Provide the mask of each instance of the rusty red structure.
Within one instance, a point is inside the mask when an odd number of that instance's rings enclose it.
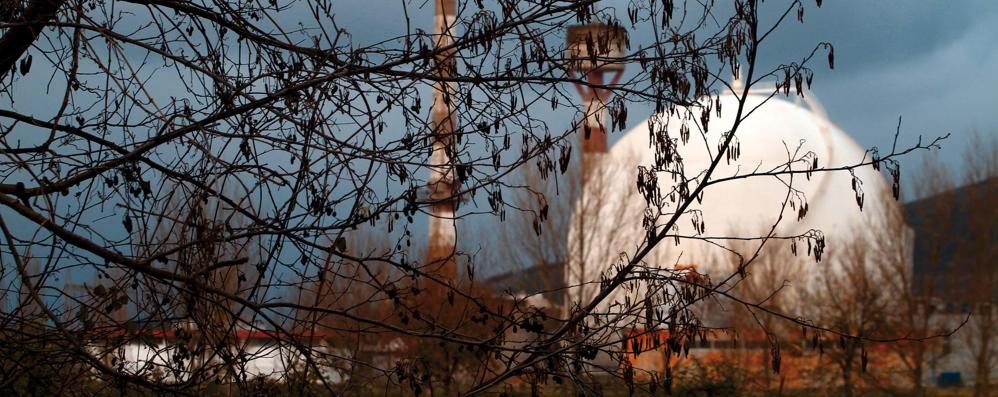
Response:
[[[618,84],[624,70],[624,65],[621,61],[627,42],[626,31],[621,27],[598,24],[576,25],[568,28],[566,50],[565,55],[568,72],[573,79],[584,81],[573,83],[583,100],[585,117],[580,126],[582,130],[582,145],[584,158],[593,154],[605,153],[607,149],[607,140],[605,126],[607,112],[606,107],[612,93],[605,87]]]

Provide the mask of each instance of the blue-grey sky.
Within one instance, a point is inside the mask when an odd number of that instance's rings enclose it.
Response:
[[[815,79],[813,90],[832,120],[850,134],[864,147],[880,146],[882,153],[890,146],[899,117],[903,117],[902,132],[903,143],[913,143],[920,134],[928,137],[952,133],[940,156],[957,167],[972,134],[998,135],[998,1],[988,0],[947,1],[941,0],[900,1],[828,0],[818,9],[813,0],[806,0],[805,22],[801,24],[792,18],[785,22],[762,48],[764,66],[798,60],[820,42],[830,42],[835,46],[836,68],[830,71],[822,58],[814,63]],[[332,4],[338,27],[348,31],[355,47],[371,46],[418,29],[431,31],[433,0],[341,0]],[[19,96],[18,110],[45,117],[60,98],[62,81],[52,81],[54,89],[47,95]],[[183,89],[169,77],[149,81],[159,96],[184,96]],[[627,3],[647,0],[605,0],[600,3],[626,21]],[[763,2],[764,23],[770,20],[789,3],[785,0]],[[552,114],[548,123],[553,131],[565,130],[570,123],[566,107],[562,112]],[[43,85],[48,79],[44,73],[35,73],[27,77]],[[647,115],[637,110],[629,120],[632,127]],[[911,176],[919,156],[911,156],[905,164]],[[642,41],[643,32],[639,30],[632,32],[633,41]],[[719,0],[716,5],[722,9],[731,7],[729,0]],[[299,21],[279,21],[291,26]]]
[[[952,133],[941,154],[942,158],[957,165],[967,147],[969,137],[975,132],[993,136],[998,134],[998,1],[851,1],[826,1],[820,10],[809,9],[804,24],[787,24],[770,51],[786,55],[802,51],[816,41],[829,41],[835,45],[836,69],[819,68],[813,88],[832,120],[865,146],[889,147],[900,115],[903,138],[911,141],[921,134],[928,136]]]
[[[941,154],[942,158],[956,167],[968,146],[968,138],[973,134],[998,135],[998,2],[991,0],[948,1],[942,0],[899,1],[830,0],[818,8],[813,1],[806,1],[805,21],[802,25],[791,17],[762,48],[763,59],[771,64],[799,60],[819,42],[830,42],[835,46],[836,68],[829,71],[823,58],[814,64],[815,74],[814,92],[833,121],[850,134],[864,147],[879,146],[882,153],[891,145],[899,116],[902,120],[902,142],[912,143],[921,135],[928,137],[952,133]],[[431,2],[351,1],[339,2],[338,21],[351,31],[356,44],[369,44],[404,34],[407,21],[398,4],[408,3],[410,27],[429,30]],[[619,19],[626,20],[627,0],[601,2],[617,11]],[[769,1],[762,4],[770,22],[776,10],[782,10],[787,1]],[[904,163],[907,177],[916,169],[920,156],[911,156]],[[719,1],[720,7],[731,7],[724,1]],[[554,128],[560,127],[557,121],[551,121]]]

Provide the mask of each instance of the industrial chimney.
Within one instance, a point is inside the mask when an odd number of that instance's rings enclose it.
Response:
[[[604,86],[618,84],[625,66],[621,63],[627,43],[626,33],[622,27],[598,23],[593,24],[570,26],[567,33],[567,43],[564,57],[569,75],[575,80],[574,84],[583,100],[583,108],[586,116],[580,125],[582,145],[582,163],[579,201],[576,205],[582,210],[575,217],[577,235],[571,238],[577,238],[578,258],[575,269],[565,269],[567,273],[587,274],[585,259],[587,254],[590,224],[597,224],[598,219],[588,219],[587,212],[593,212],[600,204],[598,198],[588,196],[587,186],[594,174],[593,170],[607,151],[608,146],[605,125],[607,114],[606,106],[611,94]],[[608,74],[612,75],[609,84],[605,83]]]
[[[434,75],[439,79],[434,83],[433,100],[431,109],[432,123],[432,152],[430,164],[431,173],[428,183],[428,199],[432,201],[429,223],[429,246],[427,252],[427,265],[432,273],[447,280],[456,280],[456,265],[454,257],[456,241],[455,219],[457,182],[455,178],[454,165],[455,148],[453,135],[456,122],[454,99],[456,90],[453,82],[444,81],[456,75],[455,49],[447,47],[454,45],[457,0],[435,0],[434,45],[436,51]]]

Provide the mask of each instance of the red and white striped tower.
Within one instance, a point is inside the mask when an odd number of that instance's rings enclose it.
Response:
[[[433,100],[431,109],[432,123],[432,137],[431,174],[428,182],[429,198],[435,202],[431,206],[429,225],[429,245],[427,253],[427,264],[433,273],[442,278],[449,280],[456,280],[456,265],[454,257],[456,245],[455,212],[457,204],[456,192],[458,182],[455,178],[454,161],[455,146],[453,136],[456,118],[454,102],[455,100],[455,83],[438,80],[434,83]],[[434,25],[435,49],[439,51],[435,58],[435,76],[442,80],[453,77],[456,73],[455,49],[440,50],[454,44],[457,0],[435,0],[435,21]]]
[[[594,24],[572,26],[568,27],[565,57],[568,72],[572,78],[584,81],[589,84],[573,83],[583,100],[585,117],[580,126],[582,145],[582,163],[579,204],[577,208],[581,209],[576,216],[579,246],[577,269],[566,269],[566,275],[570,271],[586,275],[587,241],[587,212],[600,203],[590,202],[593,198],[587,197],[587,185],[591,178],[593,169],[606,152],[608,147],[605,126],[608,114],[606,107],[611,94],[604,86],[618,84],[625,66],[620,62],[627,44],[627,35],[622,27]],[[608,73],[611,75],[609,84],[605,84]]]
[[[626,33],[622,27],[598,23],[594,24],[572,26],[568,28],[566,52],[567,69],[571,77],[586,81],[588,85],[574,83],[583,100],[586,117],[581,126],[584,158],[607,153],[607,140],[604,126],[607,118],[606,105],[612,93],[601,86],[618,84],[625,66],[620,61],[627,43]],[[607,75],[612,75],[609,84],[605,84]]]

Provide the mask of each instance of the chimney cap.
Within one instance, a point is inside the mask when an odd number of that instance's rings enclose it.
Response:
[[[621,26],[616,24],[610,25],[602,23],[592,23],[590,24],[569,26],[567,32],[567,43],[565,53],[565,59],[569,69],[582,72],[588,72],[596,70],[605,71],[623,71],[624,65],[621,61],[624,56],[624,50],[630,47],[626,30]]]

